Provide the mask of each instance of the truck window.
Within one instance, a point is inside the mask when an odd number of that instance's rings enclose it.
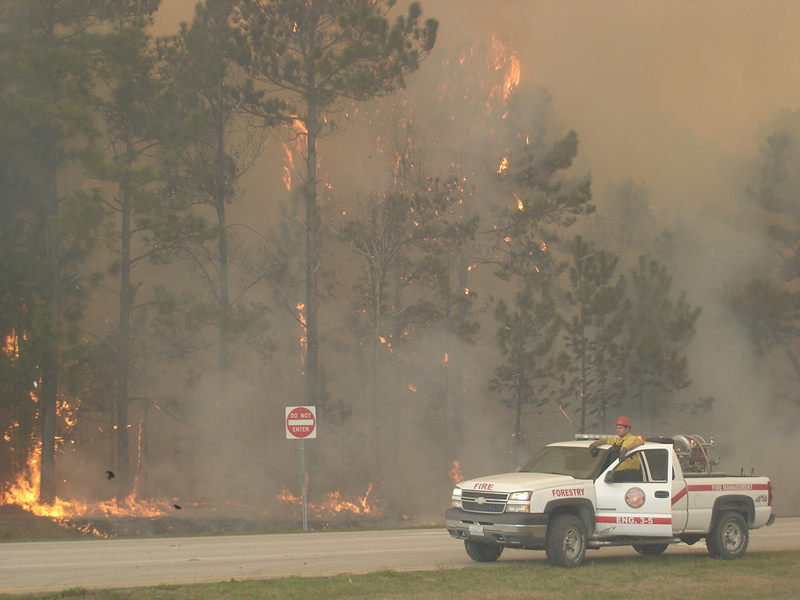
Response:
[[[667,482],[669,473],[668,451],[665,449],[653,449],[642,451],[647,468],[648,480],[654,482]]]
[[[548,446],[530,460],[520,471],[524,472],[547,473],[566,475],[579,479],[589,479],[594,477],[598,474],[602,457],[592,457],[588,447]]]

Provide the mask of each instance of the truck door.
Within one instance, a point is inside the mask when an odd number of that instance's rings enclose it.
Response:
[[[640,460],[640,481],[614,481],[615,468],[620,464],[616,461],[595,481],[596,501],[596,534],[600,536],[628,536],[669,537],[673,536],[672,525],[672,471],[671,456],[668,448],[651,448],[635,450],[630,454],[639,452]]]

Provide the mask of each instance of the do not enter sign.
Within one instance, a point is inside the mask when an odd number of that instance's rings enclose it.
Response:
[[[316,438],[316,407],[312,406],[309,407],[299,406],[297,407],[286,407],[286,435],[287,439],[297,439]]]

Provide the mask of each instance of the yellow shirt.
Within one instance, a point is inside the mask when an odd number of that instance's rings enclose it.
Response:
[[[602,444],[607,444],[619,446],[629,450],[642,444],[643,443],[639,438],[629,433],[625,437],[611,436],[600,438],[599,442]],[[640,460],[638,454],[622,461],[617,470],[640,470]]]

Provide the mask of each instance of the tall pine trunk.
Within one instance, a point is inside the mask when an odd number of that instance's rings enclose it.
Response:
[[[117,367],[117,382],[114,433],[118,483],[116,501],[123,502],[128,496],[132,488],[130,465],[128,413],[129,403],[129,386],[131,334],[130,322],[135,292],[131,280],[131,203],[130,192],[124,182],[120,187],[121,226],[120,267],[119,328],[116,353]]]
[[[58,393],[59,351],[59,326],[61,307],[60,265],[60,242],[57,226],[58,198],[58,163],[52,156],[49,162],[49,185],[44,226],[47,257],[50,269],[47,303],[48,322],[47,327],[48,335],[45,341],[41,367],[42,377],[42,388],[40,393],[41,445],[41,461],[39,499],[41,503],[52,504],[56,497],[56,481],[55,470],[56,408]]]
[[[231,309],[229,291],[229,255],[226,213],[225,141],[224,122],[224,111],[220,110],[217,122],[217,153],[218,165],[216,195],[214,202],[217,215],[218,237],[218,253],[220,318],[218,328],[218,389],[220,412],[220,430],[219,434],[221,454],[227,465],[228,454],[231,438],[231,421],[229,395],[230,349],[230,313]]]

